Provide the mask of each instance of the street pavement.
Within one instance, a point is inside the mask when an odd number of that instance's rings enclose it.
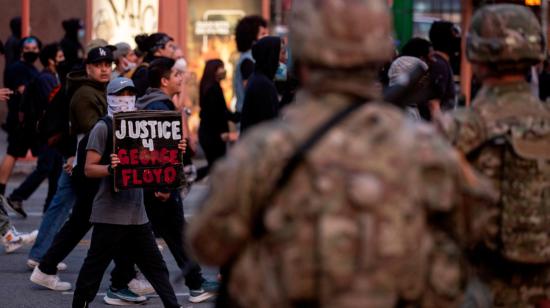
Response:
[[[24,247],[11,254],[6,254],[0,244],[0,308],[47,308],[70,307],[72,300],[72,292],[56,292],[38,286],[29,281],[31,270],[25,265],[30,247]],[[30,231],[38,228],[41,220],[42,208],[47,192],[47,180],[40,187],[24,204],[29,217],[25,219],[19,217],[14,212],[10,212],[11,221],[19,231]],[[179,301],[184,307],[191,307],[202,308],[213,307],[213,301],[199,304],[191,304],[188,300],[188,290],[185,286],[183,281],[176,281],[181,274],[166,245],[162,252],[170,272],[170,276]],[[67,270],[59,273],[62,280],[70,282],[74,285],[89,246],[90,231],[83,240],[64,261],[68,266]],[[15,174],[9,182],[6,191],[7,195],[23,181],[25,176],[34,167],[34,161],[28,160],[18,163]],[[197,196],[207,188],[203,182],[194,185],[190,193],[184,201],[185,215],[190,220],[197,209]],[[104,275],[98,295],[91,306],[96,307],[113,307],[103,303],[102,299],[109,284],[110,272],[113,267],[112,263]],[[146,304],[139,305],[139,307],[155,308],[163,307],[159,298],[154,294]],[[216,279],[217,269],[203,267],[203,273],[208,280]],[[5,153],[5,134],[0,131],[0,153]]]

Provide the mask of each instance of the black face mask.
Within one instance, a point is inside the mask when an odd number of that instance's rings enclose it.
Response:
[[[35,52],[25,52],[24,51],[23,56],[24,61],[30,64],[32,64],[36,61],[39,56],[39,53]]]

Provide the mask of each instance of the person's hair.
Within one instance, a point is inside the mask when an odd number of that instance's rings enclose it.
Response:
[[[436,21],[432,23],[429,33],[429,37],[434,49],[438,51],[447,52],[447,53],[452,51],[451,43],[454,33],[454,24],[450,22],[446,21]]]
[[[149,83],[152,88],[160,88],[161,84],[161,78],[170,78],[171,71],[175,64],[175,61],[172,59],[164,57],[160,58],[155,60],[151,62],[148,68],[148,77]]]
[[[52,43],[45,46],[44,47],[40,52],[39,57],[41,63],[44,67],[48,67],[49,65],[49,61],[47,60],[51,59],[55,61],[55,59],[59,50],[61,50],[59,44],[57,43]]]
[[[428,57],[431,49],[432,45],[429,41],[423,38],[416,37],[409,40],[402,48],[401,55],[404,56],[409,56],[419,58]]]
[[[244,52],[251,49],[252,45],[257,39],[260,27],[267,27],[267,21],[263,17],[255,15],[247,16],[241,19],[238,23],[235,30],[237,48],[239,52]]]
[[[22,51],[25,44],[26,43],[29,41],[33,41],[34,40],[37,44],[39,49],[42,49],[42,42],[35,36],[31,36],[33,35],[26,37],[25,37],[20,40],[19,46],[21,51]]]
[[[17,37],[21,37],[21,25],[22,27],[21,21],[21,17],[15,17],[11,19],[9,24],[12,34]]]
[[[81,20],[77,18],[71,18],[62,21],[62,27],[66,33],[67,34],[72,36],[77,35],[78,31],[78,30],[82,28]]]
[[[218,59],[213,59],[206,62],[203,74],[201,79],[199,88],[200,90],[200,95],[203,96],[209,89],[212,86],[218,82],[216,78],[216,73],[219,68],[224,66],[223,60]]]
[[[136,48],[141,54],[145,54],[148,51],[147,42],[148,35],[146,34],[140,34],[136,36],[135,36],[134,40],[136,44],[137,48]]]

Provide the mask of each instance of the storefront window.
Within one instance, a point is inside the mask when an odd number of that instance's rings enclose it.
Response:
[[[415,0],[413,8],[413,36],[418,37],[423,37],[427,38],[431,25],[434,21],[441,20],[451,21],[456,24],[460,23],[461,17],[460,19],[461,9],[460,0]]]

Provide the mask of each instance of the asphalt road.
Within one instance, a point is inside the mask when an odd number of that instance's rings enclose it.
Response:
[[[0,247],[0,308],[47,308],[70,307],[72,300],[72,292],[57,292],[48,290],[35,285],[29,281],[31,270],[27,268],[26,263],[29,247],[23,248],[12,254],[5,254],[2,244]],[[46,180],[24,205],[29,215],[27,219],[20,218],[11,212],[12,223],[21,231],[30,231],[38,228],[41,218],[41,209],[47,193],[47,182]],[[68,270],[59,273],[62,280],[71,282],[73,287],[89,246],[90,232],[86,237],[68,257],[65,261],[68,265]],[[212,300],[208,303],[192,304],[187,300],[188,290],[182,281],[173,283],[180,303],[185,307],[195,307],[199,308],[213,307]],[[196,202],[197,192],[205,189],[205,184],[196,184],[184,202],[186,217],[191,218],[196,209]],[[100,292],[91,307],[111,307],[103,303],[102,299],[109,284],[109,273],[112,268],[112,264],[104,276],[100,289]],[[172,281],[179,276],[179,270],[167,248],[163,250],[163,255],[168,265]],[[19,174],[11,179],[6,190],[8,194],[24,180],[24,174]],[[147,303],[139,306],[152,308],[163,307],[159,297],[153,296]],[[214,280],[217,274],[217,269],[209,268],[203,268],[203,272],[208,280]],[[28,170],[32,168],[33,163],[27,161],[19,164],[17,170]],[[0,142],[0,153],[5,153],[5,143]]]

